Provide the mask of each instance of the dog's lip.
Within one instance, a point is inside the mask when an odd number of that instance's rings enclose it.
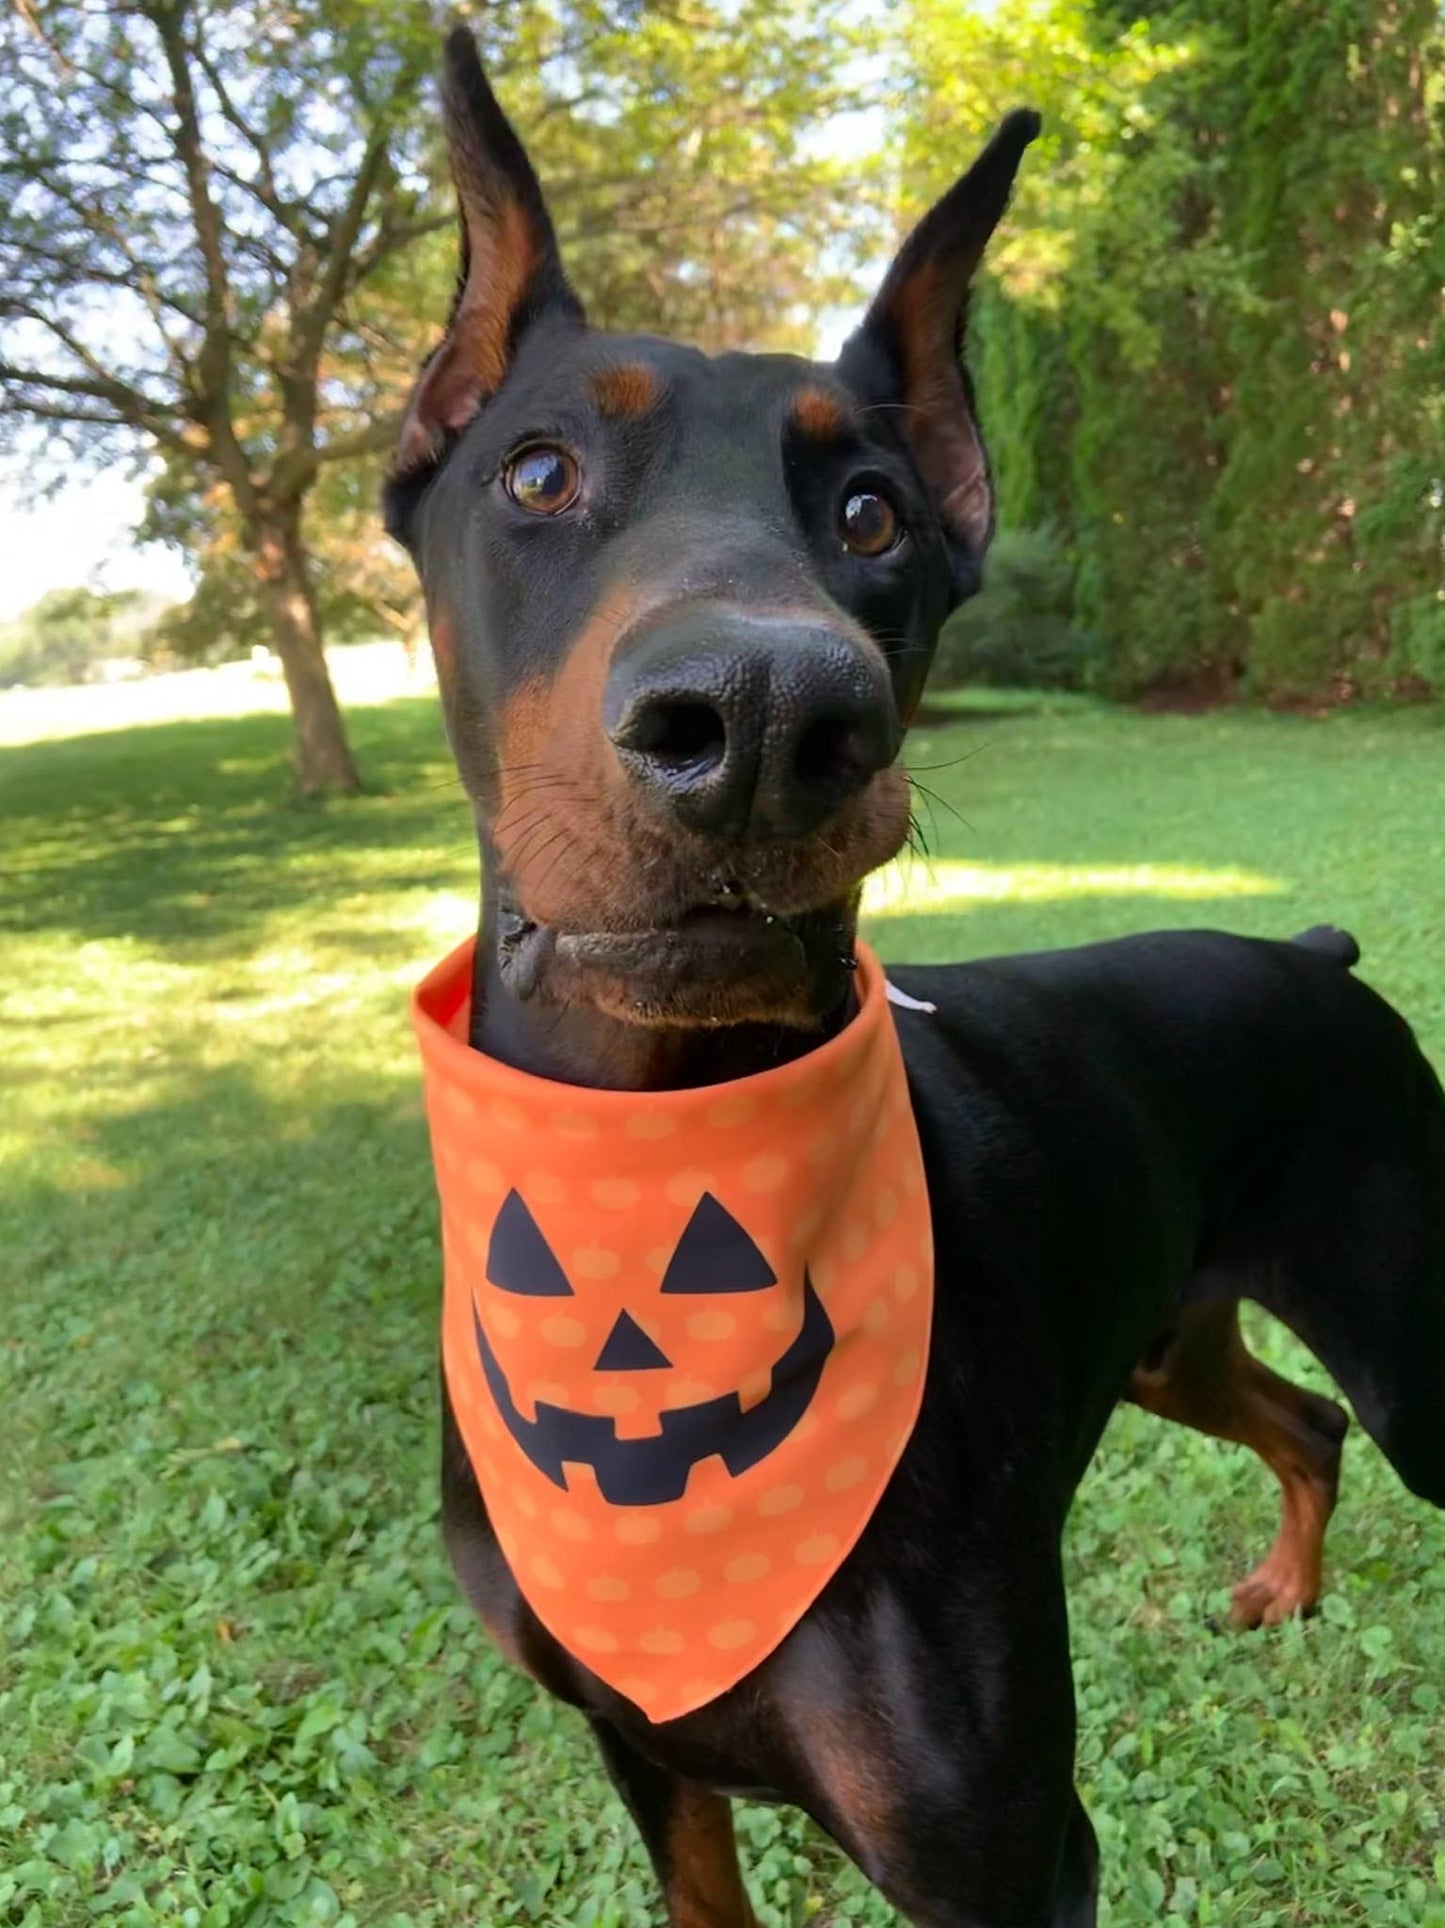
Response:
[[[702,905],[686,911],[674,923],[630,931],[558,932],[555,938],[556,955],[567,962],[626,973],[655,974],[688,973],[701,978],[719,971],[730,975],[791,965],[800,968],[804,960],[803,943],[788,921],[760,909]]]
[[[790,922],[798,913],[776,913],[740,887],[731,887],[687,908],[674,917],[650,923],[590,929],[544,924],[509,906],[501,935],[504,946],[516,947],[545,940],[548,946],[559,946],[565,955],[577,955],[594,948],[656,943],[680,937],[706,942],[738,943]]]

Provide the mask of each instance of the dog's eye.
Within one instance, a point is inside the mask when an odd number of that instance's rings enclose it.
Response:
[[[840,515],[840,530],[845,546],[855,554],[869,558],[879,556],[895,546],[902,533],[900,520],[891,502],[879,492],[865,489],[851,492],[844,500]]]
[[[504,485],[514,501],[523,508],[538,514],[556,514],[570,506],[577,496],[580,488],[580,473],[576,460],[564,450],[548,446],[534,446],[514,456],[504,468]]]

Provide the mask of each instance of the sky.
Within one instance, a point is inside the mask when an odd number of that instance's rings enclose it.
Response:
[[[0,464],[0,621],[9,621],[50,589],[81,584],[103,589],[140,588],[180,601],[190,594],[190,578],[176,553],[162,546],[135,547],[131,533],[144,508],[143,487],[118,467],[96,473],[33,508],[22,507],[25,497],[24,478],[15,464]]]

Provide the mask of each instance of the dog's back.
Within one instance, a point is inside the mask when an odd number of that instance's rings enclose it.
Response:
[[[1437,1419],[1445,1375],[1445,1096],[1405,1021],[1351,971],[1360,951],[1349,935],[1323,927],[1287,944],[1204,932],[1152,933],[1059,952],[893,971],[898,987],[935,1010],[898,1018],[925,1139],[937,1124],[944,1164],[935,1193],[994,1220],[989,1238],[1009,1243],[1002,1219],[1028,1202],[1020,1221],[1039,1254],[1057,1237],[1074,1247],[1076,1290],[1050,1309],[1070,1329],[1108,1278],[1109,1320],[1120,1318],[1124,1373],[1180,1306],[1245,1297],[1267,1306],[1309,1345],[1348,1394],[1360,1419],[1414,1492],[1445,1505],[1445,1433]],[[975,1187],[959,1145],[980,1146],[987,1179]],[[1079,1389],[1101,1419],[1105,1387]]]

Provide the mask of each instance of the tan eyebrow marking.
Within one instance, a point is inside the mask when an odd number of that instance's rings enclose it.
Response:
[[[643,364],[623,364],[604,367],[591,376],[588,386],[593,399],[605,418],[638,418],[657,405],[662,393],[662,383],[655,370]]]
[[[791,398],[789,412],[791,420],[800,432],[812,438],[823,440],[837,439],[853,426],[855,413],[851,399],[838,391],[813,382],[796,391]]]

